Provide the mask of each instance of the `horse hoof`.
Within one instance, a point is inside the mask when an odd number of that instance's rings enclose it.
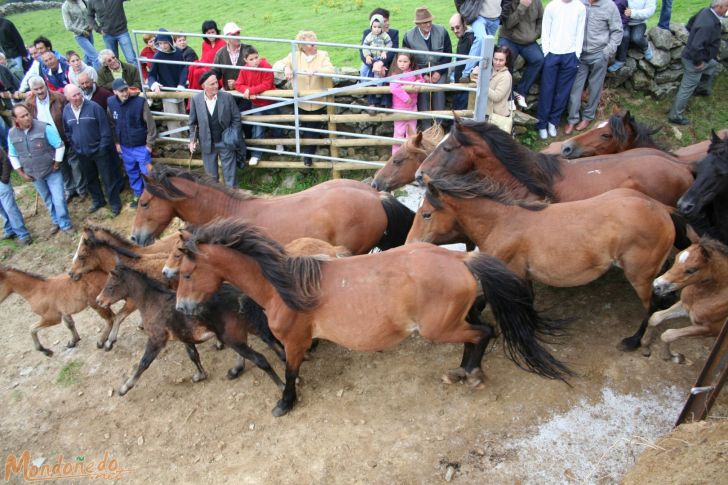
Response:
[[[124,396],[130,389],[126,384],[119,388],[118,392],[119,396]]]
[[[631,352],[636,350],[640,345],[640,340],[636,339],[633,336],[628,338],[624,338],[617,347],[620,351],[627,352]]]
[[[105,342],[103,341],[97,341],[96,345],[98,349],[103,349],[105,344]]]
[[[207,375],[204,373],[196,373],[198,374],[194,374],[192,378],[192,382],[196,383],[207,379]]]
[[[225,347],[224,343],[217,341],[215,344],[215,349],[219,351],[219,350],[223,350]]]
[[[651,348],[648,346],[642,346],[642,355],[645,357],[650,357],[651,355]]]
[[[471,373],[467,374],[466,379],[467,384],[473,389],[482,389],[484,386],[485,375],[481,369],[474,369]]]
[[[233,380],[239,377],[242,373],[243,369],[238,370],[237,368],[230,368],[227,373],[227,377],[229,380]]]
[[[104,350],[107,351],[107,352],[112,350],[114,345],[114,342],[110,341],[106,341],[104,345]]]
[[[48,357],[52,357],[54,353],[53,352],[52,350],[44,348],[40,349],[40,351]]]
[[[461,381],[467,377],[467,374],[464,368],[460,367],[459,368],[451,369],[446,372],[441,378],[444,383],[449,384],[453,384]]]
[[[66,348],[75,348],[78,342],[78,340],[74,341],[74,340],[67,342]]]
[[[275,417],[279,417],[283,416],[289,412],[290,411],[290,407],[286,406],[284,406],[280,401],[272,411],[272,415]]]
[[[672,363],[673,362],[676,364],[684,364],[685,362],[685,358],[683,354],[679,353],[676,353],[671,356]]]

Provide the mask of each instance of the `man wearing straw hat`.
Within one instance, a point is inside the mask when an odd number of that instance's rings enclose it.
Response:
[[[423,6],[416,9],[414,22],[416,26],[405,33],[403,41],[403,48],[421,51],[450,54],[452,53],[452,45],[447,30],[442,26],[433,24],[434,18],[428,8]],[[445,110],[445,91],[440,92],[426,92],[418,94],[418,111]],[[418,69],[444,64],[451,62],[451,57],[433,54],[416,54],[415,58]],[[447,82],[448,69],[446,68],[423,75],[426,81],[431,83],[442,84]],[[420,129],[423,130],[432,125],[432,120],[420,120]]]

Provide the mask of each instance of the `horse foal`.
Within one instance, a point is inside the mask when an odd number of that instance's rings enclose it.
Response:
[[[12,293],[17,293],[30,304],[32,312],[39,316],[40,320],[31,327],[31,334],[36,350],[43,352],[48,357],[52,356],[54,352],[41,344],[37,335],[40,329],[56,325],[63,321],[72,334],[72,339],[67,343],[68,348],[75,347],[80,338],[76,330],[72,315],[76,314],[89,307],[98,313],[105,321],[108,329],[112,326],[114,315],[110,309],[101,307],[96,304],[95,297],[103,286],[107,276],[103,273],[98,271],[89,272],[77,281],[65,274],[48,278],[6,266],[0,266],[0,304]]]
[[[650,355],[650,345],[654,339],[658,326],[668,319],[683,317],[690,317],[691,325],[683,328],[667,330],[661,334],[661,357],[666,360],[671,360],[676,363],[684,363],[684,355],[670,350],[670,344],[676,340],[684,337],[717,336],[728,317],[728,247],[715,240],[705,238],[678,254],[673,265],[667,273],[654,280],[653,286],[655,293],[662,294],[682,289],[680,301],[668,309],[654,313],[649,320],[649,327],[641,341],[644,355]]]

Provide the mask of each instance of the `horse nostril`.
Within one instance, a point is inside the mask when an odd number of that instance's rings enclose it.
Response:
[[[571,146],[566,145],[562,147],[562,154],[563,156],[567,156],[571,154],[573,150],[571,147]]]
[[[137,237],[135,235],[131,235],[130,238],[131,241],[137,244],[138,244]]]
[[[678,200],[678,209],[681,213],[685,214],[689,214],[693,211],[695,206],[694,203],[680,200],[679,202]]]

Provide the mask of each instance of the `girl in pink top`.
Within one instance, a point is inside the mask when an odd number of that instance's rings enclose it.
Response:
[[[411,111],[417,111],[417,105],[419,86],[415,86],[416,92],[409,92],[405,91],[404,87],[413,85],[407,84],[402,84],[397,81],[390,82],[390,90],[392,94],[392,109]],[[415,66],[414,54],[406,52],[398,52],[395,62],[395,66],[390,74],[392,75],[409,72],[417,69]],[[409,120],[400,120],[394,121],[394,138],[406,138],[409,128],[413,133],[416,132],[417,120],[413,119]],[[399,78],[401,81],[425,82],[423,77],[419,74],[415,75],[410,75]],[[399,145],[392,145],[392,155],[399,149]]]

